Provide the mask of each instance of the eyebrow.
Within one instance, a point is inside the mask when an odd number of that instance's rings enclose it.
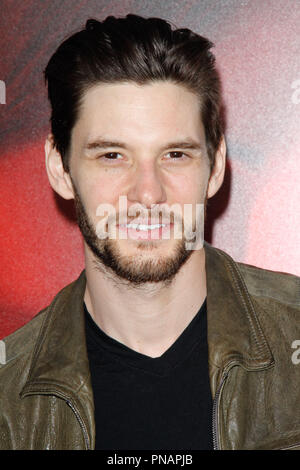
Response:
[[[86,150],[95,150],[111,148],[118,148],[129,149],[128,145],[122,142],[99,139],[97,139],[88,143],[85,147]],[[183,141],[178,141],[170,142],[163,146],[161,150],[165,150],[171,148],[190,149],[199,150],[203,150],[203,145],[199,142],[189,138]]]

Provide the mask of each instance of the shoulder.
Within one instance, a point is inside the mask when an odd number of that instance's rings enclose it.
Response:
[[[35,317],[22,327],[0,341],[0,410],[0,428],[5,425],[6,419],[10,422],[10,417],[17,413],[12,409],[18,409],[20,402],[20,394],[26,382],[31,368],[32,358],[35,348],[40,330],[47,313],[47,308],[37,314]]]
[[[30,358],[34,348],[41,327],[44,319],[47,313],[48,307],[39,312],[35,317],[26,324],[0,341],[0,380],[8,371],[10,375],[13,366],[17,366],[19,375],[26,370],[26,364]]]
[[[209,259],[209,265],[211,265],[214,273],[221,271],[223,276],[230,278],[233,283],[237,283],[244,287],[250,296],[259,299],[263,299],[280,303],[300,308],[300,277],[293,274],[265,269],[235,260],[226,252],[205,242],[204,247]]]
[[[238,269],[245,284],[247,292],[251,299],[252,304],[274,354],[279,349],[279,356],[289,355],[295,340],[300,340],[300,278],[296,275],[268,270],[249,265],[242,263],[236,263]]]
[[[288,330],[292,335],[296,334],[300,337],[300,277],[288,273],[273,271],[244,263],[235,260],[227,253],[219,248],[213,247],[205,242],[205,249],[209,259],[210,271],[210,276],[213,277],[220,271],[220,277],[228,280],[227,287],[236,290],[240,290],[242,294],[241,296],[260,320],[264,324],[272,329],[276,329],[277,333]]]
[[[237,262],[236,264],[243,278],[249,293],[257,299],[263,299],[276,302],[300,309],[300,277],[292,274],[268,270],[243,263]]]
[[[6,370],[11,376],[13,368],[20,375],[24,375],[26,371],[30,366],[30,360],[35,349],[39,344],[39,336],[46,327],[49,322],[51,322],[52,312],[64,312],[64,306],[69,304],[71,299],[78,302],[78,297],[82,294],[85,284],[85,270],[83,270],[77,279],[64,287],[57,293],[50,304],[42,310],[25,325],[0,341],[0,381],[6,374]]]
[[[243,290],[245,299],[251,307],[253,313],[257,318],[271,349],[279,362],[288,357],[288,364],[290,361],[290,357],[294,349],[300,340],[300,277],[293,274],[274,271],[235,261],[225,252],[219,249],[213,248],[217,257],[222,260],[222,264],[230,273],[231,279],[237,288]]]
[[[50,319],[52,310],[62,311],[64,306],[69,300],[69,299],[77,296],[78,290],[82,290],[82,287],[85,280],[85,271],[83,270],[78,278],[61,289],[55,296],[50,304],[43,309],[26,324],[0,341],[0,375],[2,370],[24,358],[28,358],[32,353],[44,324]]]

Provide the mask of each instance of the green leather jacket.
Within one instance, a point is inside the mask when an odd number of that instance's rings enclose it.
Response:
[[[215,449],[300,449],[300,361],[294,341],[300,340],[300,277],[268,271],[235,262],[224,252],[205,244],[207,285],[207,309],[210,383],[213,400],[213,432]],[[1,341],[0,388],[0,449],[93,449],[95,445],[95,430],[93,396],[85,341],[83,299],[86,281],[84,270],[78,279],[58,293],[51,304],[24,326]]]

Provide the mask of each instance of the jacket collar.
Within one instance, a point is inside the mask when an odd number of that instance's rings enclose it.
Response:
[[[85,271],[82,271],[78,279],[58,293],[49,307],[45,309],[43,321],[35,347],[27,380],[20,394],[21,398],[32,395],[54,395],[65,400],[75,413],[83,432],[86,449],[93,449],[95,444],[94,404],[86,346],[83,301],[86,282]]]
[[[207,311],[209,359],[210,364],[216,366],[222,370],[227,369],[231,366],[237,364],[244,366],[247,370],[259,370],[271,366],[274,362],[273,357],[258,319],[258,314],[239,269],[238,265],[229,255],[205,242],[204,246],[206,262],[207,296]]]
[[[75,393],[82,389],[89,380],[89,374],[88,359],[86,350],[84,317],[83,300],[85,290],[86,282],[85,270],[83,270],[77,280],[67,286],[59,292],[46,310],[43,323],[36,343],[28,378],[23,391],[27,391],[31,388],[51,386],[55,386],[62,387],[66,392]]]
[[[227,254],[205,243],[204,247],[206,260],[207,294],[207,307],[209,360],[211,372],[211,382],[214,367],[221,370],[233,364],[239,364],[250,370],[266,368],[273,363],[273,358],[258,320],[258,316],[237,265]],[[83,301],[86,283],[85,271],[83,270],[78,279],[59,292],[47,310],[35,348],[28,378],[20,396],[35,393],[45,393],[50,390],[62,393],[75,400],[79,394],[92,404],[92,399],[88,359],[86,350]]]

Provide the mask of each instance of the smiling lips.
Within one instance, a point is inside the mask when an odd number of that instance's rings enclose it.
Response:
[[[128,234],[129,238],[136,239],[149,239],[151,240],[156,239],[160,239],[164,233],[170,233],[170,229],[171,229],[173,225],[172,223],[164,224],[157,223],[157,224],[151,223],[153,224],[138,223],[140,224],[134,223],[127,224],[121,224],[117,226],[119,230],[124,231]]]
[[[121,227],[126,227],[131,229],[135,229],[144,231],[149,230],[153,230],[161,227],[165,227],[167,225],[165,224],[151,224],[153,225],[145,224],[137,224],[132,223],[128,224],[122,224],[118,226]]]

